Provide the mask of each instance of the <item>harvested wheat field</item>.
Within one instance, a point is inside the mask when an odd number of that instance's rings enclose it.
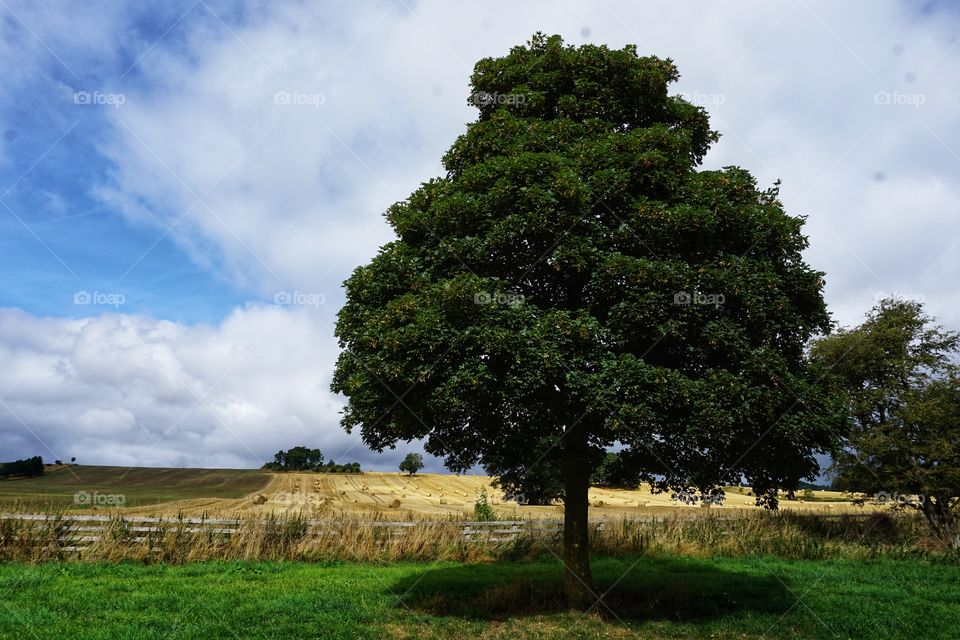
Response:
[[[314,517],[343,514],[381,516],[389,519],[450,518],[470,517],[476,499],[482,489],[486,489],[491,503],[499,516],[511,518],[562,518],[562,505],[544,506],[523,505],[501,500],[502,492],[491,486],[491,477],[475,475],[424,474],[413,476],[396,473],[367,472],[363,474],[274,473],[266,486],[242,498],[199,498],[174,501],[161,505],[125,508],[124,512],[148,515],[254,515],[263,516],[303,512]],[[705,507],[685,505],[673,500],[669,494],[652,494],[647,486],[636,490],[593,488],[590,493],[591,517],[601,518],[679,510],[691,512],[705,511]],[[782,501],[781,508],[819,511],[825,513],[860,512],[871,507],[856,507],[839,492],[815,492],[814,501]],[[710,509],[757,509],[746,488],[728,490],[725,504]]]
[[[561,518],[563,507],[523,505],[502,499],[502,492],[491,485],[491,477],[478,475],[418,474],[414,476],[398,473],[368,472],[362,474],[272,473],[256,470],[221,470],[100,467],[79,465],[71,468],[55,468],[39,478],[0,482],[0,505],[22,510],[66,510],[74,512],[120,513],[140,515],[217,515],[260,516],[302,513],[317,517],[328,515],[371,515],[397,520],[470,517],[478,493],[485,488],[492,506],[501,518]],[[646,486],[636,490],[593,488],[590,493],[591,517],[602,518],[669,511],[696,512],[708,510],[703,507],[686,505],[672,499],[669,493],[653,495]],[[811,500],[781,501],[781,508],[829,513],[860,512],[873,507],[857,507],[840,492],[816,491]],[[745,487],[728,488],[724,505],[709,507],[713,510],[758,509]],[[124,497],[124,505],[98,506],[73,500],[77,492],[90,496],[116,495]]]

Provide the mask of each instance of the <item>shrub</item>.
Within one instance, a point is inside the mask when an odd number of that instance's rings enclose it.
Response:
[[[487,493],[485,488],[482,488],[474,504],[474,520],[479,522],[494,521],[497,519],[496,514],[489,502]]]

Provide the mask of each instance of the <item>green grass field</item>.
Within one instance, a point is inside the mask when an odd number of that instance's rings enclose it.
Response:
[[[787,561],[773,558],[701,559],[676,557],[596,558],[594,568],[597,585],[608,603],[587,616],[559,609],[559,563],[546,561],[464,565],[451,563],[378,565],[281,563],[206,563],[169,566],[82,564],[0,565],[0,638],[142,639],[183,638],[210,640],[233,638],[867,638],[938,639],[960,637],[960,566],[898,561]]]
[[[265,487],[271,475],[259,470],[157,468],[71,465],[47,472],[41,477],[0,481],[0,507],[9,507],[18,503],[24,508],[55,509],[87,508],[91,505],[75,504],[74,493],[83,492],[108,496],[123,494],[126,506],[144,506],[178,500],[200,498],[239,498]]]

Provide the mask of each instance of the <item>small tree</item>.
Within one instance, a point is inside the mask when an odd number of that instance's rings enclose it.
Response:
[[[417,453],[408,453],[399,466],[399,470],[406,472],[411,476],[414,475],[424,467],[423,457]]]
[[[864,324],[819,340],[813,348],[813,356],[827,365],[847,389],[850,413],[854,426],[834,462],[834,488],[875,495],[877,501],[898,508],[913,508],[922,513],[936,536],[955,549],[960,549],[960,378],[954,359],[960,349],[960,334],[941,329],[924,313],[922,303],[899,299],[885,299],[870,311]]]

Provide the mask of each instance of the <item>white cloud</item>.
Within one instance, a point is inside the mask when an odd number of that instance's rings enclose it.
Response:
[[[809,215],[813,265],[828,272],[828,294],[842,323],[855,322],[876,290],[907,287],[925,291],[932,311],[959,325],[949,272],[959,265],[960,251],[947,251],[960,230],[957,194],[952,185],[959,158],[944,143],[957,137],[960,88],[948,80],[960,72],[960,50],[951,48],[955,37],[931,15],[913,14],[903,3],[753,3],[738,10],[673,3],[569,3],[548,13],[535,3],[489,3],[467,6],[435,1],[419,3],[413,10],[385,2],[333,12],[329,5],[285,5],[246,26],[226,30],[205,10],[190,20],[186,47],[158,47],[141,61],[145,89],[131,91],[123,108],[111,112],[115,129],[103,146],[117,168],[103,195],[133,218],[149,217],[190,249],[195,259],[266,295],[280,286],[297,286],[336,297],[340,280],[390,236],[379,215],[388,205],[410,193],[418,183],[440,173],[439,158],[474,113],[466,104],[470,66],[482,56],[500,55],[538,29],[560,33],[572,42],[637,43],[641,52],[674,57],[683,75],[676,91],[705,97],[723,138],[707,158],[707,166],[738,164],[754,170],[763,185],[782,177],[784,201],[791,211]],[[319,106],[274,104],[276,95],[323,96]],[[897,96],[921,96],[923,105],[895,104]],[[878,93],[891,98],[892,104],[876,104]],[[936,267],[926,261],[947,252]]]
[[[265,306],[253,306],[233,311],[219,326],[187,326],[145,317],[113,314],[79,320],[38,318],[17,310],[0,310],[0,394],[0,430],[14,438],[13,450],[40,453],[47,459],[76,457],[81,461],[123,465],[246,466],[267,461],[277,449],[302,444],[316,446],[335,459],[371,461],[392,467],[393,457],[378,459],[337,426],[340,403],[328,390],[336,350],[329,340],[330,327],[311,310]]]

